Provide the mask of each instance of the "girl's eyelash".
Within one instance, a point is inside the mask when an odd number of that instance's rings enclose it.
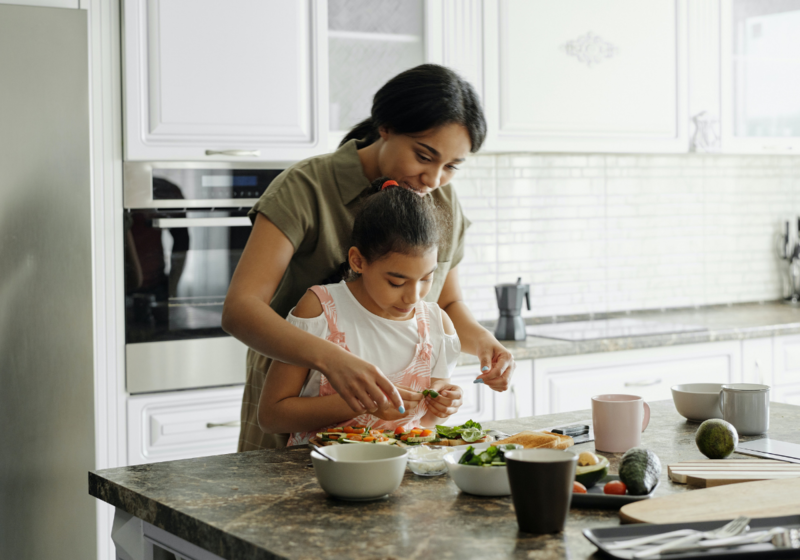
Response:
[[[390,281],[389,284],[393,287],[398,288],[403,286],[403,284],[394,284],[394,283]]]

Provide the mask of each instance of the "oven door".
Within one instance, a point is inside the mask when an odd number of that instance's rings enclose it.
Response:
[[[230,282],[251,231],[251,225],[244,209],[216,210],[165,210],[147,209],[128,211],[125,216],[125,325],[128,392],[135,393],[227,385],[244,382],[246,347],[221,329],[222,309]]]

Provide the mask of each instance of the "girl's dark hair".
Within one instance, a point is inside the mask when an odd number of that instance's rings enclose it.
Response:
[[[425,251],[438,246],[448,226],[447,220],[430,196],[420,196],[411,190],[396,185],[382,189],[388,178],[381,178],[373,182],[369,194],[355,218],[350,246],[357,248],[368,262],[375,262],[393,252],[408,254]],[[351,269],[347,259],[332,276],[326,279],[323,283],[333,283],[343,279],[348,281],[357,277]]]
[[[398,74],[377,91],[374,97],[370,117],[352,128],[342,141],[340,146],[352,139],[365,140],[369,145],[379,138],[379,127],[385,127],[399,134],[413,134],[451,123],[461,124],[467,129],[471,143],[471,152],[477,152],[485,139],[486,124],[479,98],[470,83],[448,68],[433,64],[424,64]]]

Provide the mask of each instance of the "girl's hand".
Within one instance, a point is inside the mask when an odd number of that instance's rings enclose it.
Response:
[[[516,367],[516,363],[510,351],[500,344],[489,332],[478,341],[476,355],[480,360],[482,373],[476,378],[475,383],[483,383],[498,392],[506,391],[509,387],[511,377]]]
[[[403,400],[394,384],[386,378],[379,368],[341,348],[331,344],[334,349],[333,355],[327,360],[323,373],[337,392],[357,415],[366,412],[374,414],[380,409],[394,408],[398,414],[401,406],[405,407]]]
[[[462,398],[463,396],[462,389],[458,386],[447,383],[447,379],[435,380],[430,387],[438,392],[439,396],[435,398],[429,396],[425,397],[428,411],[438,418],[446,418],[456,413],[462,404]]]
[[[402,413],[389,402],[371,414],[383,420],[390,421],[394,421],[413,416],[417,411],[419,405],[423,399],[422,394],[404,386],[395,386],[402,398],[405,411],[406,412]]]

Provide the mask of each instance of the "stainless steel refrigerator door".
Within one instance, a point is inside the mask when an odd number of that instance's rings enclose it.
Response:
[[[96,558],[96,505],[87,492],[87,472],[95,466],[94,423],[90,166],[87,31],[87,13],[83,10],[0,5],[0,559]]]

